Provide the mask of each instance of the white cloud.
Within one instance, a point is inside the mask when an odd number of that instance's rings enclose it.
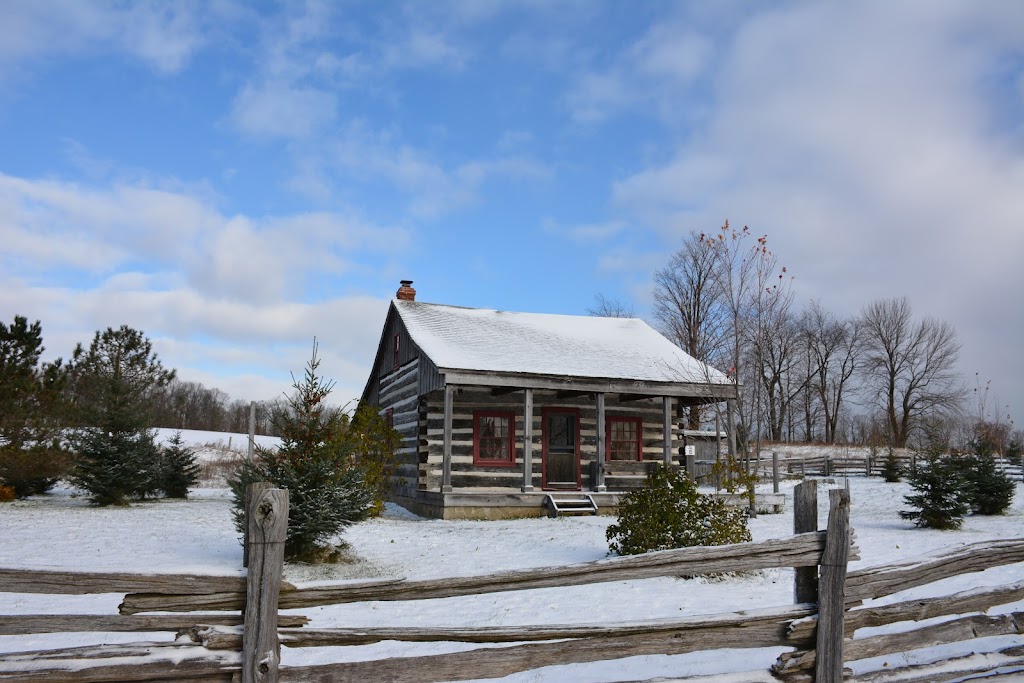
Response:
[[[257,86],[245,85],[234,100],[231,117],[243,132],[253,135],[265,135],[288,138],[307,138],[331,125],[335,121],[337,110],[337,97],[332,93],[310,87],[296,87],[282,83],[267,83]]]
[[[965,361],[1024,370],[1019,354],[1008,340],[1024,338],[1021,318],[1010,320],[995,301],[1024,300],[1024,279],[1018,265],[1024,250],[1024,141],[1018,121],[1007,122],[1006,106],[1024,110],[1018,98],[1007,99],[1024,71],[1024,6],[1014,3],[912,3],[802,4],[770,7],[742,20],[713,63],[711,108],[697,126],[679,130],[679,145],[659,161],[622,178],[613,188],[615,206],[649,225],[656,225],[670,241],[690,230],[712,230],[726,218],[764,234],[796,276],[796,290],[850,314],[875,297],[908,295],[920,313],[949,319],[963,331]]]
[[[713,40],[688,27],[679,19],[670,19],[651,27],[643,36],[614,56],[609,65],[601,69],[588,65],[581,69],[565,96],[565,102],[574,121],[587,125],[596,124],[627,110],[647,111],[652,109],[668,120],[678,122],[689,118],[690,104],[684,99],[689,88],[708,72],[715,52]]]
[[[93,52],[120,51],[149,63],[157,71],[171,73],[181,70],[205,42],[208,29],[204,24],[217,19],[219,6],[201,16],[195,5],[179,3],[133,3],[121,6],[104,3],[84,3],[73,0],[39,0],[32,2],[7,4],[4,8],[4,19],[0,24],[0,77],[7,70],[51,55],[80,54]]]

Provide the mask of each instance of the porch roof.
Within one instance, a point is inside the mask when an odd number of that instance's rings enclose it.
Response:
[[[470,308],[395,299],[393,303],[412,339],[438,369],[472,372],[520,374],[634,381],[732,386],[732,382],[721,372],[689,356],[640,319],[525,313]]]

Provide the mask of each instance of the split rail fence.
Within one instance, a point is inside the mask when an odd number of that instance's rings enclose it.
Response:
[[[0,654],[0,680],[58,683],[88,681],[324,681],[417,683],[499,677],[536,668],[654,654],[677,654],[723,648],[781,647],[794,649],[781,655],[772,672],[783,680],[842,681],[845,662],[986,636],[1022,633],[1024,612],[986,616],[990,607],[1024,601],[1024,583],[862,609],[861,602],[956,575],[1024,561],[1024,540],[979,543],[915,562],[848,572],[848,561],[857,557],[849,524],[849,493],[842,489],[831,490],[827,531],[817,531],[816,483],[800,483],[794,498],[794,537],[763,542],[665,551],[575,565],[427,581],[386,580],[299,589],[281,580],[288,504],[287,491],[262,487],[249,493],[246,578],[49,572],[0,569],[0,591],[61,594],[126,593],[118,615],[0,615],[0,635],[82,631],[180,632],[177,640]],[[762,610],[628,624],[469,628],[308,628],[305,617],[279,614],[279,610],[371,601],[418,600],[638,579],[752,571],[778,567],[795,567],[795,604]],[[280,646],[297,647],[361,645],[385,640],[513,645],[445,654],[306,666],[280,666]],[[857,680],[943,681],[949,671],[1024,672],[1024,648],[1018,643],[999,652],[941,663],[940,671],[906,668],[872,674]],[[855,637],[858,629],[943,616],[961,615],[952,620],[891,635]]]

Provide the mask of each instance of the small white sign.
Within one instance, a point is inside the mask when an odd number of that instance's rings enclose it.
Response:
[[[696,447],[693,445],[686,445],[684,448],[684,454],[688,456],[696,456]]]

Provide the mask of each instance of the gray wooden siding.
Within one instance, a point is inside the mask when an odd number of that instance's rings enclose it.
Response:
[[[418,474],[417,444],[419,436],[419,404],[418,383],[419,361],[415,357],[396,370],[379,379],[379,405],[382,416],[391,408],[394,428],[403,439],[395,455],[396,467],[393,484],[397,489],[415,489]]]
[[[522,484],[523,432],[523,396],[521,392],[492,397],[490,390],[465,387],[456,392],[452,425],[452,484],[454,488],[519,488]],[[590,463],[596,459],[596,405],[594,400],[586,396],[569,399],[558,399],[554,391],[535,391],[533,425],[533,485],[539,489],[542,485],[543,437],[542,410],[546,407],[578,408],[580,412],[581,485],[585,491],[591,488]],[[516,463],[514,467],[473,466],[473,410],[495,410],[512,412],[516,417],[515,437]],[[419,466],[418,485],[421,490],[439,491],[443,456],[443,392],[434,392],[421,401],[418,455]],[[641,417],[643,422],[643,459],[646,463],[663,461],[662,404],[661,398],[620,403],[615,395],[607,395],[605,417]],[[673,455],[681,444],[673,419]]]

